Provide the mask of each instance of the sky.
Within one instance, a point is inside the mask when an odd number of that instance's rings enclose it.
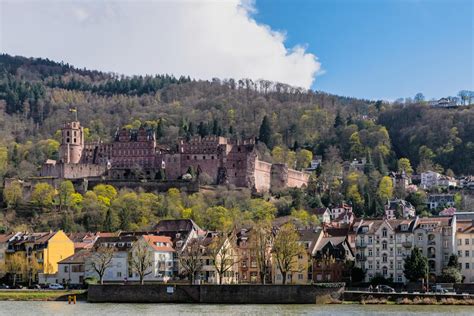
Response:
[[[400,97],[412,97],[421,91],[428,99],[454,95],[461,89],[474,89],[474,1],[468,0],[222,0],[148,0],[136,1],[0,0],[0,52],[31,57],[40,57],[67,62],[75,66],[129,75],[138,74],[161,74],[188,75],[195,79],[228,78],[266,79],[341,95],[372,99],[394,100]]]

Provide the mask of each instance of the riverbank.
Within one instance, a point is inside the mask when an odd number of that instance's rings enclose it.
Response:
[[[76,295],[78,300],[85,299],[86,290],[0,290],[0,301],[67,301],[67,295]]]
[[[377,293],[353,291],[345,291],[342,296],[342,300],[333,300],[331,304],[359,304],[366,305],[364,304],[397,305],[474,305],[474,295],[464,294],[446,294],[424,293]]]

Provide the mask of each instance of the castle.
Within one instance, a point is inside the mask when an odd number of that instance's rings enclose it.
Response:
[[[301,187],[306,185],[309,179],[309,173],[290,169],[284,164],[271,164],[258,159],[254,140],[239,141],[217,136],[195,137],[188,139],[179,139],[176,145],[168,147],[157,144],[154,130],[141,127],[136,130],[123,129],[116,133],[113,142],[107,143],[100,141],[89,143],[85,142],[84,130],[79,121],[75,120],[64,124],[61,129],[61,141],[58,161],[46,160],[40,171],[40,177],[53,179],[86,180],[100,179],[104,181],[139,182],[161,182],[188,179],[193,176],[201,179],[205,178],[211,185],[232,185],[236,187],[245,187],[251,189],[255,192],[274,192],[289,187]]]

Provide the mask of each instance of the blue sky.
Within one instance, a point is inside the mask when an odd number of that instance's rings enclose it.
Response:
[[[428,99],[454,95],[461,89],[474,89],[473,76],[473,32],[474,0],[255,0],[144,0],[140,1],[106,0],[85,1],[79,0],[0,0],[0,51],[14,55],[48,58],[69,63],[75,66],[128,75],[163,74],[184,75],[197,79],[228,78],[265,79],[342,95],[362,98],[394,100],[400,97],[412,97],[421,91]]]
[[[308,52],[315,53],[322,65],[323,74],[317,76],[312,88],[342,95],[376,99],[381,98],[394,100],[399,97],[411,97],[420,91],[428,98],[437,98],[456,94],[461,89],[474,89],[474,41],[473,37],[474,1],[470,0],[423,1],[407,0],[399,1],[377,0],[257,0],[256,5],[258,11],[254,16],[257,21],[268,25],[273,29],[286,31],[286,45],[306,44]]]

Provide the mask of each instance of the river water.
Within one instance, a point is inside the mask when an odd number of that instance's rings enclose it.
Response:
[[[69,305],[65,302],[38,302],[0,301],[0,315],[11,315],[15,316],[26,315],[85,315],[89,316],[122,315],[226,315],[335,315],[339,316],[348,315],[382,315],[387,316],[404,315],[474,315],[474,306],[436,306],[380,305],[218,305],[196,304],[112,304],[108,303],[100,304],[93,304],[79,301],[76,305]]]

